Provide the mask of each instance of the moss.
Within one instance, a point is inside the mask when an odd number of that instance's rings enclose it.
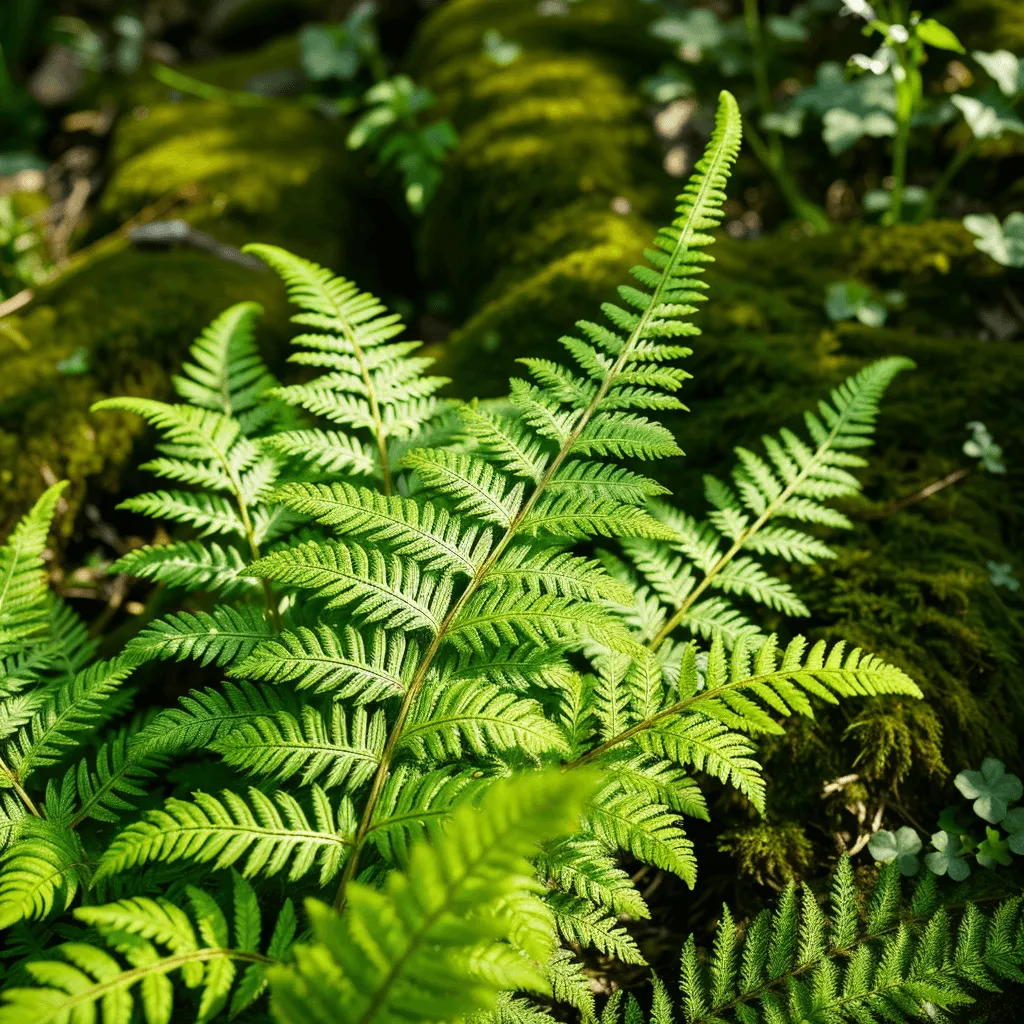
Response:
[[[90,404],[104,396],[125,393],[165,398],[170,394],[168,372],[174,369],[198,329],[229,304],[258,295],[268,307],[263,336],[272,342],[284,336],[285,305],[269,276],[189,250],[141,253],[123,249],[94,262],[59,282],[21,316],[10,319],[31,347],[26,349],[7,337],[1,338],[5,370],[0,379],[0,532],[6,531],[45,485],[44,474],[69,479],[70,512],[60,519],[65,538],[73,528],[75,511],[85,497],[87,483],[113,490],[117,487],[121,468],[128,460],[138,424],[128,417],[89,415]],[[57,365],[83,349],[89,372],[71,377]]]
[[[451,289],[464,313],[512,263],[523,269],[523,254],[543,250],[542,263],[567,250],[565,238],[582,230],[607,235],[611,229],[593,224],[598,218],[612,222],[611,203],[625,201],[636,215],[662,213],[666,190],[657,152],[644,117],[643,104],[620,68],[623,45],[600,47],[592,32],[597,25],[630,24],[635,6],[621,0],[578,5],[566,18],[538,18],[530,5],[482,0],[454,0],[428,19],[413,50],[413,69],[438,97],[438,109],[456,123],[462,138],[423,228],[421,251],[427,273]],[[496,67],[481,50],[480,24],[491,26],[524,44],[521,57],[507,68]]]
[[[0,528],[10,525],[44,486],[43,472],[70,479],[72,513],[92,485],[116,489],[136,428],[124,417],[92,417],[87,410],[94,400],[108,394],[169,395],[169,377],[196,333],[224,307],[243,298],[261,301],[268,310],[264,336],[270,354],[284,337],[284,301],[277,278],[194,249],[132,250],[109,244],[40,293],[33,305],[10,323],[30,346],[8,332],[0,341],[6,348],[5,373],[0,383]],[[251,109],[187,99],[175,102],[166,88],[146,81],[134,87],[116,131],[110,179],[101,200],[102,231],[116,227],[152,203],[187,185],[199,185],[200,202],[176,211],[222,242],[237,245],[254,240],[277,243],[336,268],[344,267],[343,238],[350,229],[349,164],[342,132],[308,111],[284,103]],[[193,69],[198,78],[238,88],[257,70],[275,68],[294,51],[294,43]],[[56,365],[81,348],[89,368],[83,376],[66,376]],[[72,530],[73,514],[63,518],[65,534]]]

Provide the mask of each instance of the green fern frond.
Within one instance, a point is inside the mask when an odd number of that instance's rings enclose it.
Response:
[[[290,952],[297,927],[292,901],[286,901],[263,951],[261,911],[256,893],[245,880],[233,874],[232,914],[226,914],[212,896],[193,886],[187,886],[187,909],[165,899],[132,898],[100,906],[78,908],[74,916],[93,930],[112,953],[101,946],[70,941],[54,948],[49,958],[30,961],[23,967],[33,985],[5,989],[0,1012],[1,1024],[56,1024],[63,1021],[102,1020],[103,1024],[166,1024],[184,1009],[181,1005],[185,991],[198,990],[198,1020],[206,1022],[226,1008],[233,1017],[248,1008],[266,989],[268,968],[282,961]]]
[[[161,583],[173,588],[199,589],[218,593],[224,597],[232,597],[258,589],[258,581],[246,574],[246,563],[237,549],[231,546],[223,546],[215,541],[182,541],[163,545],[147,546],[135,549],[122,556],[111,567],[111,571]]]
[[[255,342],[254,325],[264,310],[255,302],[243,302],[232,306],[214,320],[203,332],[189,350],[193,362],[183,365],[181,375],[172,378],[178,394],[193,405],[218,411],[239,421],[245,434],[265,425],[273,411],[261,400],[266,393],[279,384],[263,362]]]
[[[448,761],[457,762],[469,751],[483,758],[492,753],[509,755],[516,754],[535,760],[556,752],[569,752],[565,740],[557,726],[547,718],[542,707],[535,701],[518,697],[495,687],[472,681],[455,684],[444,690],[424,694],[413,709],[403,733],[401,747],[420,760]]]
[[[348,717],[340,704],[334,703],[329,718],[310,706],[302,707],[301,719],[284,710],[271,717],[258,717],[210,742],[209,748],[220,754],[227,763],[254,775],[281,780],[301,775],[300,784],[306,786],[317,781],[326,789],[344,784],[346,791],[353,791],[369,781],[379,763],[386,737],[386,725],[382,711],[369,716],[363,708],[358,708]]]
[[[35,714],[31,722],[19,731],[6,747],[5,758],[18,781],[23,782],[37,769],[56,763],[80,740],[83,731],[94,729],[104,722],[117,709],[111,705],[110,698],[131,673],[134,667],[129,659],[121,658],[95,664],[79,673],[49,696],[43,708]]]
[[[46,600],[47,592],[41,557],[45,549],[52,521],[65,484],[60,482],[48,488],[28,513],[21,519],[0,550],[0,656],[5,656],[14,650],[16,644],[44,629],[46,621]]]
[[[420,376],[430,360],[408,358],[414,344],[391,341],[405,329],[397,316],[388,314],[376,298],[360,291],[355,284],[317,265],[270,245],[250,245],[244,249],[262,259],[283,278],[291,301],[303,311],[292,318],[294,322],[315,328],[319,333],[298,335],[292,343],[300,349],[298,361],[334,368],[335,372],[318,378],[313,384],[276,389],[271,393],[281,400],[368,432],[378,455],[372,473],[382,479],[385,493],[391,493],[391,461],[388,449],[389,437],[404,438],[418,435],[443,408],[434,393],[447,382],[445,378]],[[324,449],[309,455],[323,466]],[[351,443],[343,440],[338,447]]]
[[[559,931],[566,940],[585,948],[592,948],[611,956],[626,964],[642,964],[646,962],[635,941],[618,921],[616,917],[580,898],[563,893],[553,893],[547,897],[547,904],[552,908]]]
[[[458,571],[471,576],[487,556],[491,545],[490,531],[463,524],[448,515],[445,510],[407,498],[381,495],[367,489],[340,483],[327,484],[295,484],[284,485],[276,494],[276,499],[294,511],[311,517],[321,524],[334,527],[339,535],[360,537],[363,544],[383,546],[395,554],[413,559],[425,569]]]
[[[214,738],[259,718],[272,716],[280,712],[297,712],[298,702],[286,691],[280,691],[268,686],[258,686],[245,680],[236,682],[224,681],[218,689],[193,690],[180,699],[178,708],[168,708],[160,712],[139,733],[132,745],[133,756],[174,754],[207,747]]]
[[[322,789],[314,784],[310,787],[313,821],[294,797],[278,789],[271,798],[256,788],[249,788],[246,799],[226,789],[219,798],[200,792],[193,794],[193,802],[170,798],[161,810],[147,811],[143,819],[128,826],[116,836],[99,860],[94,878],[99,880],[148,863],[172,863],[183,859],[199,863],[213,863],[214,868],[230,867],[245,859],[242,875],[267,877],[287,871],[287,879],[294,881],[319,866],[322,886],[338,873],[350,844],[354,825],[351,804],[345,799],[336,809]]]
[[[180,612],[152,622],[129,641],[125,648],[125,657],[133,662],[143,662],[155,659],[180,661],[190,659],[204,666],[212,664],[222,666],[247,658],[260,643],[273,635],[273,629],[262,612],[256,608],[222,606],[211,612]]]
[[[297,690],[311,689],[318,693],[330,692],[336,700],[351,698],[358,704],[381,700],[406,693],[408,685],[409,665],[416,663],[420,647],[403,632],[374,628],[356,629],[348,625],[336,630],[320,624],[315,631],[302,626],[293,632],[285,631],[274,639],[261,644],[251,656],[232,669],[232,674],[241,678],[293,684]]]
[[[415,562],[384,554],[377,550],[329,541],[324,543],[312,542],[276,552],[252,564],[248,570],[257,577],[312,591],[331,608],[348,608],[350,613],[367,623],[385,621],[394,629],[424,629],[435,633],[439,630],[443,614],[452,594],[453,580],[450,574],[424,572]]]
[[[999,981],[1024,981],[1024,934],[1021,897],[1007,899],[988,917],[974,904],[966,903],[955,930],[951,914],[936,896],[933,876],[926,875],[909,906],[901,906],[899,873],[894,864],[884,869],[868,902],[874,908],[865,919],[848,857],[837,866],[827,914],[810,890],[788,887],[774,911],[764,911],[740,935],[728,910],[724,911],[710,956],[701,958],[692,936],[682,950],[681,1001],[686,1024],[744,1024],[760,1020],[789,1024],[811,1020],[832,1024],[934,1020],[942,1012],[972,1003],[972,989],[999,991]]]
[[[408,874],[391,873],[381,892],[353,882],[345,915],[340,918],[319,902],[307,903],[313,934],[312,944],[296,946],[294,966],[271,972],[273,1010],[284,1024],[355,1024],[401,1019],[414,1024],[465,1016],[494,1006],[501,990],[549,990],[545,974],[533,961],[547,961],[554,946],[554,936],[543,930],[526,933],[498,908],[506,901],[539,891],[528,861],[538,842],[573,830],[586,789],[555,773],[526,776],[493,786],[479,809],[467,807],[457,811],[444,836],[433,845],[417,844],[410,852]],[[526,957],[510,943],[513,936]]]
[[[0,863],[0,928],[6,928],[20,920],[43,918],[56,910],[67,910],[79,889],[88,882],[90,868],[78,836],[64,823],[27,815],[19,821]]]

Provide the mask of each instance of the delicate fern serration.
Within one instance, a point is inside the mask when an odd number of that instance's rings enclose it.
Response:
[[[65,484],[59,483],[47,489],[34,506],[20,521],[0,549],[0,657],[5,657],[15,649],[15,645],[44,629],[46,620],[47,593],[41,557],[45,549],[53,516]]]
[[[914,365],[906,358],[888,357],[866,367],[834,389],[830,400],[803,414],[810,444],[789,430],[761,438],[766,456],[739,447],[731,484],[706,476],[705,495],[712,509],[702,523],[657,500],[651,504],[652,515],[677,535],[663,543],[655,539],[626,539],[622,545],[642,579],[650,585],[668,608],[653,643],[656,648],[684,623],[692,634],[710,639],[718,632],[731,641],[756,632],[749,619],[719,594],[737,595],[790,616],[805,616],[808,610],[788,585],[768,573],[752,555],[771,555],[807,565],[834,555],[823,541],[792,523],[849,528],[847,516],[823,503],[858,494],[861,486],[850,470],[867,465],[857,450],[870,446],[881,398],[896,374]],[[708,600],[699,601],[709,588],[720,593]]]
[[[501,911],[502,903],[515,905],[540,890],[527,859],[540,841],[571,831],[588,788],[555,773],[541,773],[494,785],[479,809],[466,807],[456,812],[445,835],[432,845],[418,844],[411,849],[407,873],[392,872],[380,891],[355,882],[349,889],[348,911],[341,917],[314,900],[307,904],[314,941],[295,947],[295,965],[271,971],[272,1006],[281,1024],[363,1024],[400,1019],[412,1024],[459,1018],[493,1007],[501,990],[546,990],[549,984],[534,962],[548,960],[555,942],[545,915],[517,916]],[[525,930],[527,920],[538,924]]]
[[[686,1024],[749,1024],[760,1021],[781,1024],[819,1021],[823,1024],[862,1024],[947,1019],[939,1013],[972,1002],[971,989],[998,990],[998,981],[1024,981],[1024,923],[1020,896],[1003,901],[988,917],[974,904],[966,903],[955,931],[948,906],[956,897],[939,895],[934,876],[926,872],[907,907],[900,906],[900,873],[894,864],[883,869],[870,900],[871,911],[864,918],[849,858],[843,857],[835,871],[827,916],[810,890],[788,887],[774,911],[766,910],[749,924],[741,938],[727,908],[723,913],[710,957],[701,958],[692,935],[682,950],[681,1006]]]
[[[263,948],[262,916],[256,891],[236,873],[233,877],[232,912],[227,915],[212,896],[193,886],[187,886],[187,910],[168,900],[140,897],[75,910],[75,917],[92,928],[102,944],[68,942],[54,948],[51,958],[29,961],[23,967],[33,987],[8,987],[0,1010],[0,1024],[58,1024],[63,1021],[96,1020],[95,1004],[102,1006],[102,1024],[127,1024],[136,1020],[151,1024],[168,1024],[174,1016],[186,989],[199,990],[198,1019],[207,1022],[226,1008],[233,1016],[250,1007],[266,988],[268,968],[287,957],[296,933],[296,919],[291,901],[286,901]],[[178,972],[179,985],[172,983],[171,976]],[[127,967],[113,953],[122,955]]]
[[[337,371],[311,384],[276,389],[270,393],[285,402],[368,431],[378,454],[372,474],[382,479],[385,495],[391,492],[391,469],[388,438],[416,436],[443,407],[433,394],[448,381],[444,378],[421,377],[421,370],[432,361],[407,357],[419,344],[391,340],[404,330],[398,316],[390,315],[373,295],[360,292],[355,284],[315,264],[270,245],[249,245],[244,250],[258,257],[279,273],[287,286],[290,300],[304,311],[292,317],[293,322],[316,328],[320,333],[298,335],[292,342],[302,349],[291,360]],[[348,463],[354,470],[363,467],[346,455],[358,441],[342,433],[336,441],[324,434],[327,444],[309,451],[312,460],[324,466],[325,460],[340,468]],[[298,456],[304,451],[301,443],[291,449]],[[287,432],[276,444],[288,444]]]
[[[100,858],[94,877],[98,880],[148,862],[170,863],[184,858],[201,863],[213,862],[215,868],[231,867],[245,857],[243,876],[270,876],[287,870],[287,878],[293,882],[318,865],[321,886],[336,875],[351,843],[349,837],[353,827],[351,805],[344,799],[336,810],[327,794],[315,784],[310,787],[313,822],[296,798],[279,789],[272,798],[252,787],[244,798],[227,789],[218,797],[197,791],[192,802],[176,799],[168,800],[162,810],[146,812],[144,819],[131,824],[118,835]]]

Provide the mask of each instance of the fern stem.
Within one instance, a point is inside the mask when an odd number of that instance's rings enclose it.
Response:
[[[765,510],[751,526],[744,530],[729,549],[724,553],[650,643],[650,651],[655,651],[684,620],[689,610],[702,594],[711,586],[715,579],[758,531],[770,520],[780,506],[791,497],[807,478],[820,459],[830,447],[846,421],[846,415],[842,414],[838,418],[833,428],[798,475]]]
[[[718,162],[724,159],[727,149],[724,144],[704,176],[700,190],[692,200],[691,213],[679,234],[675,247],[647,306],[630,334],[619,355],[532,493],[519,510],[500,539],[446,615],[424,656],[407,690],[383,751],[353,842],[352,851],[345,864],[333,905],[339,913],[344,907],[347,885],[355,877],[361,849],[383,789],[409,713],[422,687],[429,669],[453,623],[506,549],[573,448],[591,418],[628,361],[637,343],[644,335],[658,305],[666,283],[670,281],[681,254],[688,250],[698,212],[704,208],[714,190],[718,174]]]
[[[0,756],[0,771],[6,776],[14,790],[24,804],[27,810],[34,816],[38,818],[42,817],[38,809],[21,785],[15,772],[12,772],[5,762]]]

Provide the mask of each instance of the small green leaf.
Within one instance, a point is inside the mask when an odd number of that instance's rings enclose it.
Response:
[[[1001,226],[993,213],[969,215],[963,218],[963,224],[966,229],[976,236],[975,247],[984,252],[1002,266],[1018,268],[1024,267],[1024,213],[1014,211],[1008,215]]]
[[[1024,62],[1010,51],[999,50],[992,52],[973,51],[972,56],[996,83],[1003,94],[1012,97],[1024,89]]]
[[[963,445],[963,452],[970,457],[979,460],[981,469],[989,473],[1003,474],[1007,471],[1002,459],[1003,451],[1002,447],[995,443],[986,426],[979,421],[972,421],[966,424],[972,435]]]
[[[922,842],[916,831],[908,826],[902,826],[894,833],[887,830],[880,830],[871,837],[868,844],[868,849],[872,857],[878,862],[885,863],[896,861],[900,871],[905,876],[912,876],[918,873],[919,867],[917,856],[922,848]]]
[[[962,855],[963,851],[960,837],[945,831],[941,831],[932,835],[931,840],[936,852],[930,853],[925,856],[925,864],[930,871],[937,875],[948,875],[953,881],[962,881],[970,875],[970,868]]]
[[[1018,801],[1024,793],[1024,787],[1017,776],[1007,773],[1002,762],[993,758],[986,758],[979,771],[969,770],[960,772],[955,779],[955,785],[964,797],[973,801],[973,812],[986,821],[994,824],[999,822],[1006,816],[1009,803]]]
[[[980,865],[993,870],[998,865],[1009,866],[1012,862],[1012,858],[1009,845],[1002,837],[998,830],[990,827],[986,827],[987,838],[978,847],[976,858]]]
[[[1008,847],[1015,854],[1024,856],[1024,808],[1015,808],[1007,813],[1001,823],[1002,828],[1008,833],[1007,838]]]
[[[965,49],[955,34],[949,29],[934,19],[928,18],[918,23],[916,30],[918,38],[926,44],[934,47],[959,53],[966,53]]]

